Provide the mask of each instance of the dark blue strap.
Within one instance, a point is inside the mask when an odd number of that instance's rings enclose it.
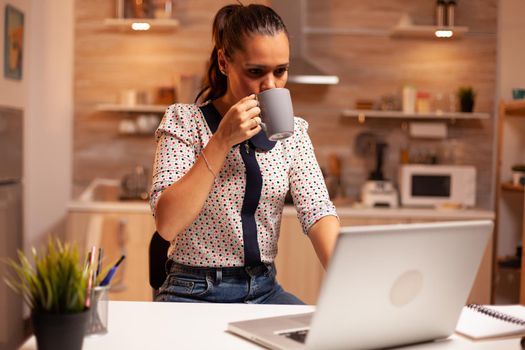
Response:
[[[255,212],[259,203],[262,187],[262,178],[260,168],[255,155],[255,149],[246,141],[241,144],[239,149],[246,168],[246,186],[243,204],[241,211],[245,259],[245,266],[253,266],[261,263],[260,252],[257,237],[257,228],[255,218]]]

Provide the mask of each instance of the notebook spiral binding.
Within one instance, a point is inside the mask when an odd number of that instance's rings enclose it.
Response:
[[[520,318],[511,316],[506,314],[489,308],[482,305],[476,304],[468,304],[467,307],[481,313],[486,315],[492,317],[511,323],[513,323],[521,326],[525,326],[525,320],[524,320]]]

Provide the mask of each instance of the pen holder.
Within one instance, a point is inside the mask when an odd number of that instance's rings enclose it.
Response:
[[[89,312],[89,317],[88,322],[86,326],[86,335],[100,335],[104,334],[108,332],[108,295],[110,287],[109,284],[105,286],[98,286],[93,288],[91,296],[91,306]]]

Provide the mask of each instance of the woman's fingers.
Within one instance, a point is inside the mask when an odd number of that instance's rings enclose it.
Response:
[[[261,124],[261,118],[257,116],[256,116],[246,120],[242,125],[241,127],[251,130],[257,127]]]
[[[245,119],[241,125],[241,128],[250,130],[257,127],[261,124],[261,118],[256,115],[249,118]]]
[[[246,110],[245,115],[244,114],[245,119],[252,119],[259,116],[261,112],[261,109],[257,106],[256,106]]]
[[[258,101],[253,98],[251,99],[246,98],[241,100],[234,106],[236,107],[239,112],[243,113],[244,112],[250,111],[254,113],[253,109],[255,108],[258,109],[254,112],[256,113],[260,113],[260,110],[258,106]]]
[[[247,132],[247,139],[249,139],[257,134],[261,131],[261,127],[259,124],[257,127],[252,129]]]
[[[252,94],[243,98],[233,105],[225,115],[222,120],[219,126],[221,137],[222,137],[228,140],[227,142],[233,145],[241,142],[249,138],[258,133],[261,129],[260,125],[261,121],[259,116],[261,112],[254,94]]]

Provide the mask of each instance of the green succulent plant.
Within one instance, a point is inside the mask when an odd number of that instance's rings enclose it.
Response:
[[[517,172],[525,172],[525,164],[517,164],[512,166],[511,170]]]
[[[459,103],[460,109],[463,112],[472,112],[474,106],[476,94],[475,90],[470,86],[463,86],[458,88],[457,95],[459,99]]]
[[[12,259],[6,260],[11,273],[4,279],[8,286],[21,295],[30,308],[35,312],[58,313],[77,313],[85,310],[88,283],[90,272],[87,264],[82,264],[77,247],[73,245],[61,243],[58,239],[49,239],[46,249],[39,254],[34,247],[31,252],[33,265],[22,251],[18,251],[18,262]]]
[[[462,99],[474,100],[476,93],[472,86],[463,86],[458,88],[458,92],[457,93],[459,98]]]

